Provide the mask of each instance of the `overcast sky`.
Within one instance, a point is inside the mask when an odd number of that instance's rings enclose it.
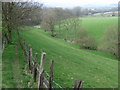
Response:
[[[116,4],[120,1],[118,0],[34,0],[40,2],[41,2],[45,5],[47,6],[58,7],[71,7],[78,6],[91,5],[89,4],[96,5],[103,5]]]

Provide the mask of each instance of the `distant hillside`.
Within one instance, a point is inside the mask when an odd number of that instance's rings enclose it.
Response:
[[[114,4],[106,5],[99,5],[91,4],[87,4],[89,5],[84,5],[80,7],[85,8],[96,9],[94,8],[99,9],[97,8],[102,9],[106,9],[111,8],[118,7],[118,4]]]
[[[36,51],[40,55],[42,51],[46,52],[47,54],[46,63],[46,67],[45,67],[48,72],[49,68],[49,62],[52,58],[55,62],[54,67],[54,81],[55,81],[61,85],[62,87],[66,87],[70,88],[74,84],[74,80],[77,78],[78,78],[84,81],[83,89],[84,88],[101,88],[99,87],[108,88],[116,88],[118,85],[118,63],[116,59],[109,58],[109,55],[106,53],[104,54],[108,56],[103,56],[102,52],[100,53],[90,52],[86,50],[79,49],[79,48],[76,44],[72,44],[56,38],[51,37],[48,33],[43,31],[44,30],[34,28],[32,27],[30,28],[26,27],[21,34],[24,36],[22,36],[27,42],[27,44],[31,44],[32,48],[33,46],[33,50],[34,54]],[[39,60],[38,61],[39,63]]]

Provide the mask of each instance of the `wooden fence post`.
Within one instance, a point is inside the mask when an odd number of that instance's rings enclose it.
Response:
[[[5,46],[5,41],[3,41],[2,48],[2,54],[4,52]]]
[[[15,46],[15,54],[18,55],[18,43],[16,41]]]
[[[30,46],[25,43],[26,51],[26,59],[28,63],[29,60],[29,50]]]
[[[41,56],[40,66],[39,73],[38,82],[38,86],[39,90],[41,89],[39,88],[43,88],[43,83],[44,75],[43,77],[44,71],[44,67],[46,55],[47,54],[43,52]]]
[[[36,53],[35,54],[34,68],[33,71],[34,82],[36,82],[37,70],[37,66],[36,66],[38,54]]]
[[[24,40],[23,43],[24,53],[27,60],[27,54],[26,43]]]
[[[82,90],[82,87],[83,83],[80,79],[76,79],[75,82],[74,90]]]
[[[52,84],[53,76],[53,72],[54,60],[51,60],[50,63],[50,71],[49,84],[49,90],[52,90]]]
[[[29,45],[29,69],[32,70],[31,66],[32,58],[32,49]]]

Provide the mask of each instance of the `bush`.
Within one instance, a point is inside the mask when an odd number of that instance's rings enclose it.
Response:
[[[96,50],[96,42],[95,38],[89,35],[85,29],[81,28],[77,33],[77,38],[76,43],[80,45],[80,47],[85,49]]]
[[[104,34],[104,35],[101,40],[101,44],[102,45],[98,46],[98,50],[99,50],[112,53],[114,55],[118,56],[118,26],[116,25],[114,26],[112,26],[107,29]]]

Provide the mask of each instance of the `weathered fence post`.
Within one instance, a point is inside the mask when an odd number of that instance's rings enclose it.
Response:
[[[36,82],[37,70],[37,66],[36,66],[38,54],[36,53],[35,54],[34,68],[33,71],[34,82]]]
[[[27,54],[26,43],[24,40],[23,43],[24,53],[27,61]]]
[[[51,60],[50,63],[50,71],[49,84],[49,90],[52,90],[52,84],[53,76],[53,72],[54,60]]]
[[[43,52],[41,56],[41,59],[39,72],[38,82],[38,86],[39,90],[41,89],[39,88],[43,88],[43,83],[44,75],[43,77],[44,71],[44,67],[46,55],[47,54]]]
[[[83,83],[80,79],[76,79],[75,82],[74,90],[82,90],[82,87]]]
[[[4,52],[5,46],[5,41],[3,41],[2,48],[2,54]]]
[[[18,55],[18,43],[16,41],[15,46],[15,54]]]
[[[23,45],[21,39],[19,39],[19,42],[21,46],[21,47],[23,51]]]
[[[32,58],[32,49],[29,45],[29,69],[32,70],[31,66]]]

